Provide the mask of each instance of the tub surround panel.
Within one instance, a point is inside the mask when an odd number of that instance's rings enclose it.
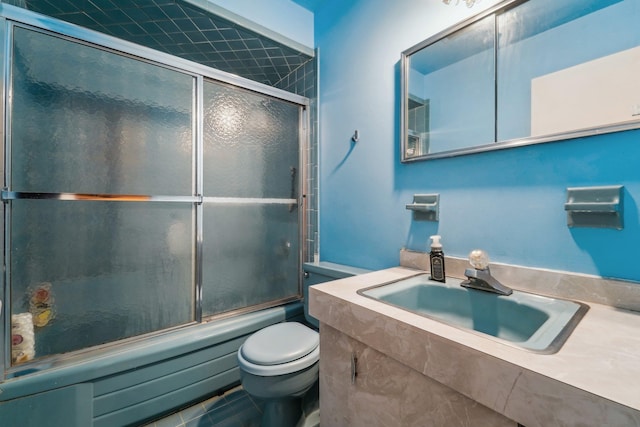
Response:
[[[40,427],[45,426],[51,427],[84,426],[91,425],[93,414],[91,401],[93,384],[77,384],[73,386],[60,388],[33,396],[28,396],[8,402],[0,402],[0,426]]]
[[[422,273],[415,270],[398,267],[315,286],[310,289],[310,313],[323,323],[321,334],[330,326],[367,346],[505,416],[529,427],[556,425],[640,425],[640,365],[637,358],[640,353],[640,314],[592,303],[590,309],[558,353],[550,355],[535,354],[358,295],[357,290]],[[325,355],[323,346],[322,363],[332,363]],[[327,387],[337,380],[324,378]],[[331,404],[330,397],[324,404]],[[337,402],[343,398],[333,397]]]
[[[490,266],[492,275],[502,283],[512,288],[524,291],[610,306],[627,310],[640,311],[640,284],[633,282],[610,279],[597,276],[584,274],[501,264],[492,262]],[[400,265],[408,268],[429,271],[429,254],[427,253],[402,249],[400,253]],[[448,276],[464,279],[464,270],[471,267],[467,259],[446,256],[446,271]]]
[[[0,383],[0,426],[13,425],[4,419],[15,420],[12,414],[29,413],[24,426],[45,425],[55,427],[69,427],[138,425],[143,422],[238,384],[241,377],[237,365],[237,350],[249,335],[267,326],[284,321],[303,321],[303,308],[300,302],[280,307],[276,307],[185,328],[127,345],[111,347],[90,353],[74,355],[54,366],[33,364],[34,372]],[[58,408],[65,408],[64,416],[51,416],[59,413]],[[47,412],[50,407],[56,408],[55,412]],[[39,367],[44,368],[39,373],[35,370]]]
[[[414,370],[325,324],[321,324],[321,347],[323,353],[320,364],[320,390],[321,420],[323,424],[371,427],[396,425],[421,427],[451,425],[455,419],[455,425],[463,427],[467,426],[490,425],[496,427],[506,426],[515,427],[516,423],[419,372]],[[358,367],[355,382],[351,381],[351,354],[356,354]]]

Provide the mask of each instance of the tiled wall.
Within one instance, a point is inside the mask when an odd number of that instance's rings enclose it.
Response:
[[[307,262],[312,261],[317,257],[319,243],[317,238],[318,226],[318,145],[317,70],[318,57],[316,51],[316,56],[308,61],[277,83],[276,87],[310,98],[309,125],[309,144],[306,149],[307,187],[307,211],[306,220],[307,232],[305,244],[306,255],[303,261]]]
[[[54,0],[4,0],[4,2],[18,6],[90,29],[227,72],[235,74],[266,84],[271,85],[284,78],[309,60],[310,56],[268,38],[252,30],[238,25],[184,0],[110,0],[94,1]]]

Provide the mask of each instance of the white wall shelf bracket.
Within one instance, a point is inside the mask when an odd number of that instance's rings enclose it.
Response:
[[[419,221],[439,221],[439,194],[416,194],[413,198],[413,203],[405,205],[407,210],[411,210],[413,213],[413,219]]]

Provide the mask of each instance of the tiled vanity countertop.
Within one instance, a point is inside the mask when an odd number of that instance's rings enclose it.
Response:
[[[359,295],[358,290],[415,275],[421,271],[402,267],[397,267],[310,287],[310,313],[324,323],[417,371],[528,427],[569,426],[640,426],[640,313],[589,302],[590,309],[558,352],[554,354],[536,354],[495,341]]]

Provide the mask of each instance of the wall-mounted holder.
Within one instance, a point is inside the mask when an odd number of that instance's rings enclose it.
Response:
[[[623,186],[620,185],[616,186],[584,187],[567,188],[567,201],[564,205],[564,208],[567,213],[567,223],[569,227],[585,227],[608,228],[623,229]]]
[[[354,142],[354,143],[359,141],[359,131],[357,130],[355,130],[354,133],[351,138],[352,142]]]
[[[406,205],[406,209],[413,211],[413,220],[430,221],[439,221],[439,194],[416,194],[413,198],[413,203]]]

